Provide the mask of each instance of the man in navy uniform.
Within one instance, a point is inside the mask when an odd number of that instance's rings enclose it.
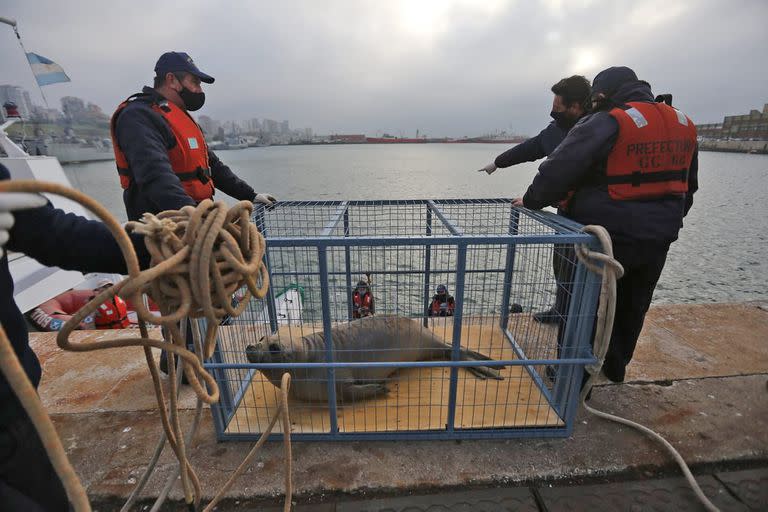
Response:
[[[584,225],[595,224],[604,226],[611,235],[615,257],[624,266],[625,274],[617,283],[616,313],[610,344],[603,367],[604,374],[613,382],[623,382],[627,365],[631,360],[656,285],[664,265],[670,244],[677,239],[683,218],[691,208],[694,194],[698,188],[698,156],[695,125],[684,113],[662,102],[656,103],[648,82],[638,80],[634,71],[626,67],[611,67],[598,74],[592,84],[592,112],[575,125],[554,152],[540,165],[538,173],[522,199],[515,199],[515,204],[536,210],[557,203],[570,195],[566,216]]]
[[[550,114],[553,119],[539,134],[507,150],[479,171],[491,174],[499,168],[506,168],[520,163],[534,161],[549,156],[562,141],[570,130],[584,114],[590,98],[591,89],[589,81],[584,76],[574,75],[562,79],[551,87],[554,97]],[[563,258],[564,248],[559,245],[554,248],[553,267],[559,288],[571,279],[569,270],[573,267]],[[543,323],[558,323],[563,317],[563,313],[558,311],[562,305],[556,305],[548,310],[534,314],[532,318]]]
[[[189,112],[199,110],[206,101],[201,83],[213,84],[214,78],[200,70],[185,52],[166,52],[158,59],[155,68],[154,88],[144,87],[141,93],[135,94],[119,105],[111,119],[111,132],[118,171],[128,218],[138,220],[144,212],[157,213],[164,210],[177,210],[187,205],[194,205],[205,199],[213,198],[215,188],[237,199],[251,201],[271,206],[276,200],[271,194],[256,194],[253,188],[234,174],[207,146],[202,131]]]
[[[188,112],[200,110],[206,101],[201,83],[213,84],[214,78],[200,70],[188,54],[181,52],[166,52],[157,60],[153,88],[145,87],[141,93],[135,94],[119,105],[111,118],[110,127],[117,167],[127,215],[130,220],[139,220],[144,212],[157,213],[166,210],[177,210],[188,205],[193,206],[206,199],[212,199],[217,189],[239,200],[247,200],[270,207],[277,200],[270,194],[258,194],[244,181],[237,176],[207,146],[202,130]],[[164,350],[161,354],[160,368],[167,373],[167,355]],[[191,346],[191,329],[188,329],[188,342]]]
[[[110,232],[104,224],[56,209],[41,195],[0,193],[0,323],[33,386],[37,387],[41,377],[41,369],[38,359],[30,347],[25,320],[13,298],[14,283],[10,274],[7,255],[3,248],[23,253],[46,265],[85,272],[126,273],[127,269],[120,248]],[[24,511],[70,511],[66,493],[47,456],[33,425],[4,376],[0,375],[0,509]],[[147,266],[149,257],[143,242],[143,236],[131,235],[143,268]],[[0,181],[11,178],[8,170],[0,164]]]

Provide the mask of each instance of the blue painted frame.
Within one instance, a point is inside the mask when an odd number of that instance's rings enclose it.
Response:
[[[275,209],[319,206],[336,207],[318,235],[270,237],[264,207],[257,207],[253,220],[268,240],[268,249],[264,259],[268,264],[270,249],[301,247],[317,249],[319,271],[302,273],[320,277],[323,334],[329,339],[332,325],[329,279],[331,275],[345,275],[347,289],[351,289],[350,248],[361,246],[421,246],[425,248],[424,285],[424,321],[426,326],[430,295],[430,274],[456,272],[456,307],[453,318],[452,361],[422,361],[398,363],[334,363],[332,343],[326,343],[326,362],[283,364],[224,363],[219,353],[204,365],[226,389],[226,403],[211,407],[219,440],[256,440],[260,433],[226,433],[226,428],[257,370],[270,367],[289,368],[325,368],[328,373],[330,432],[292,434],[293,440],[481,439],[523,437],[563,437],[571,434],[578,405],[578,391],[584,366],[595,362],[589,339],[598,298],[599,276],[588,272],[581,262],[577,264],[564,341],[564,350],[560,359],[529,359],[508,328],[510,300],[516,246],[530,244],[586,244],[595,251],[600,249],[594,236],[580,232],[582,225],[548,212],[532,211],[511,206],[511,198],[493,199],[463,199],[352,201],[285,201],[276,204]],[[544,397],[565,423],[559,427],[455,428],[459,368],[478,365],[475,361],[459,361],[466,274],[504,271],[504,276],[500,321],[503,332],[518,359],[483,361],[483,366],[523,366]],[[445,429],[341,433],[338,428],[335,369],[354,366],[417,367],[450,367],[448,415]],[[352,236],[350,230],[349,210],[356,206],[409,206],[422,205],[427,213],[424,236]],[[458,224],[440,206],[480,206],[484,204],[510,206],[509,223],[506,234],[466,235]],[[467,253],[469,245],[506,247],[505,269],[467,270]],[[433,246],[453,246],[457,252],[456,270],[431,270],[431,250]],[[553,230],[555,234],[520,234],[518,228],[522,216],[526,216]],[[328,272],[328,248],[344,248],[345,270]],[[558,369],[554,389],[550,391],[534,367],[554,364]],[[233,395],[229,382],[224,382],[227,370],[248,370],[237,391]],[[271,288],[266,303],[271,332],[277,332],[277,320]],[[415,270],[380,270],[376,274],[420,274]],[[434,222],[439,223],[450,235],[434,235]],[[344,229],[341,236],[334,234],[341,223]],[[272,434],[269,439],[280,440],[283,434]],[[295,275],[291,272],[277,272],[273,275]],[[351,319],[351,302],[347,311]]]

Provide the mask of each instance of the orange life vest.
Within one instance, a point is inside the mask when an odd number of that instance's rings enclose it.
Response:
[[[630,102],[620,108],[614,108],[609,113],[620,124],[618,137],[607,161],[604,179],[612,199],[619,200],[649,199],[672,195],[684,195],[688,190],[688,173],[696,146],[696,129],[692,121],[680,111],[663,103]]]
[[[114,329],[125,328],[130,325],[130,321],[128,317],[128,310],[126,302],[118,296],[114,296],[112,300],[101,304],[97,310],[95,318],[95,324],[98,329]]]
[[[373,302],[372,295],[369,291],[363,297],[357,290],[353,294],[353,318],[359,318],[373,315],[372,306]]]
[[[453,316],[455,308],[455,299],[451,296],[446,296],[445,300],[442,300],[438,295],[434,295],[433,300],[430,307],[430,316]],[[446,305],[444,310],[442,306],[444,304]]]
[[[176,145],[168,151],[168,157],[173,171],[179,179],[183,188],[191,198],[197,202],[212,198],[214,191],[214,185],[212,180],[208,158],[208,148],[201,129],[188,113],[171,102],[165,100],[160,102],[151,102],[151,109],[161,115],[168,124],[176,140]],[[116,123],[119,113],[132,101],[141,101],[147,96],[141,93],[130,97],[119,105],[111,118],[110,129],[121,187],[126,190],[131,184],[132,176],[128,161],[119,146],[116,135]]]

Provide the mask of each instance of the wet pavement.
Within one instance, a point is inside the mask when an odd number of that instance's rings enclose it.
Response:
[[[632,429],[591,416],[581,410],[572,436],[564,439],[524,439],[460,441],[303,442],[294,444],[294,487],[297,511],[542,510],[700,510],[673,460],[659,445]],[[591,406],[636,420],[658,431],[677,448],[722,510],[768,510],[768,312],[766,303],[658,306],[651,309],[625,384],[603,384],[594,389]],[[106,351],[85,355],[59,352],[49,334],[35,335],[33,346],[43,356],[44,376],[40,390],[75,468],[98,510],[114,510],[130,491],[149,458],[160,431],[154,398],[141,351]],[[282,446],[269,442],[237,481],[219,510],[277,510],[283,490]],[[252,443],[215,441],[210,414],[206,410],[200,433],[192,448],[192,461],[202,479],[204,495],[209,498],[237,466]],[[173,467],[173,458],[166,452],[143,497],[156,496]],[[181,414],[184,425],[191,423],[193,398],[186,389]],[[177,487],[170,496],[177,501],[182,497]],[[179,503],[168,505],[167,510],[179,509]]]

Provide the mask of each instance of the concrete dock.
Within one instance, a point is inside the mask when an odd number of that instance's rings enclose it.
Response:
[[[419,510],[698,510],[671,456],[652,440],[629,428],[591,416],[583,410],[578,415],[575,431],[570,438],[466,441],[305,442],[293,444],[294,500],[298,511]],[[650,311],[625,384],[602,383],[593,390],[592,407],[635,420],[659,432],[678,449],[721,510],[759,510],[768,503],[768,302],[655,306]],[[54,333],[36,333],[30,337],[44,369],[40,392],[74,466],[97,510],[117,510],[146,466],[161,430],[152,387],[141,349],[100,351],[86,354],[64,353],[55,344]],[[282,444],[269,442],[231,489],[220,510],[279,510],[283,491]],[[253,443],[216,441],[210,411],[205,411],[201,430],[189,451],[202,482],[205,496],[210,498],[238,465]],[[143,497],[144,504],[157,495],[176,462],[167,450]],[[633,494],[671,497],[662,508],[628,507],[627,502]],[[188,388],[183,391],[182,423],[191,424],[195,398]],[[591,496],[614,497],[615,508],[606,508],[589,501]],[[166,510],[180,510],[181,491],[177,485]],[[76,340],[105,334],[81,331]]]

